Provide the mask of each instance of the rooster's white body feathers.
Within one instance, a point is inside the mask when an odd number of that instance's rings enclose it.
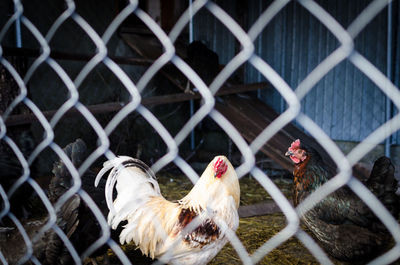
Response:
[[[107,204],[110,211],[108,217],[108,223],[115,230],[122,221],[128,221],[120,235],[120,244],[128,243],[132,241],[141,249],[142,253],[149,256],[171,264],[205,264],[211,260],[227,242],[226,229],[236,230],[239,224],[238,209],[240,197],[240,190],[237,176],[232,166],[226,157],[220,156],[216,157],[210,163],[196,184],[187,196],[177,202],[170,202],[161,195],[160,189],[154,175],[147,165],[139,160],[124,156],[120,156],[104,163],[104,167],[99,173],[96,179],[96,187],[101,177],[108,171],[111,170],[107,180],[105,193]],[[227,171],[219,178],[214,177],[213,167],[218,159],[227,164]],[[117,196],[114,202],[112,197],[114,186],[116,186]]]

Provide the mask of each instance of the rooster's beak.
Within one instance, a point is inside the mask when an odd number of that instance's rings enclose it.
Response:
[[[285,156],[292,156],[293,154],[293,152],[291,151],[287,151],[285,154]]]

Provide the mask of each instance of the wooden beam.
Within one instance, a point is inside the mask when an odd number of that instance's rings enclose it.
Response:
[[[243,218],[256,216],[274,214],[274,213],[283,212],[275,202],[271,201],[272,202],[264,202],[250,205],[240,206],[238,210],[239,216],[239,217]]]
[[[189,93],[178,93],[174,94],[144,98],[141,100],[141,104],[145,106],[153,106],[158,105],[175,103],[182,102],[194,99],[200,99],[203,97],[198,93],[191,94]],[[244,85],[239,85],[227,87],[223,87],[216,95],[221,96],[232,94],[241,93],[262,89],[268,86],[268,84],[264,82],[259,83]],[[116,112],[122,109],[126,104],[123,102],[113,102],[109,103],[106,103],[86,106],[91,113],[95,115],[112,112]],[[5,122],[7,126],[14,126],[36,122],[37,120],[36,116],[32,113],[27,114],[21,114],[13,115],[9,116]],[[47,111],[42,111],[42,114],[49,120],[53,117],[57,110],[51,110]],[[75,116],[80,113],[74,107],[66,113],[64,117],[70,117]]]
[[[40,57],[41,51],[37,49],[21,48],[17,48],[3,47],[3,56],[13,56],[36,57]],[[95,54],[92,55],[75,53],[67,53],[63,52],[51,51],[49,56],[54,59],[66,60],[79,61],[88,61],[93,58]],[[134,58],[114,56],[107,56],[116,63],[120,64],[133,65],[150,65],[155,61],[150,59]]]
[[[232,95],[224,98],[222,102],[217,102],[215,108],[228,119],[248,142],[252,142],[256,137],[276,119],[281,115],[266,104],[254,97],[245,98]],[[328,168],[332,173],[336,172],[335,164],[329,155],[314,138],[308,135],[294,124],[290,123],[285,126],[270,138],[259,150],[273,160],[282,167],[291,172],[293,171],[293,163],[289,158],[284,155],[291,143],[296,139],[301,139],[303,143],[318,150]]]

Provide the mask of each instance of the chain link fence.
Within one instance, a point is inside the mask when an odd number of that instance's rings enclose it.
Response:
[[[392,234],[395,242],[394,247],[372,261],[371,264],[389,264],[400,257],[400,226],[374,195],[358,180],[351,175],[351,168],[381,142],[400,129],[399,113],[381,126],[362,141],[345,156],[332,139],[311,119],[301,111],[301,101],[328,72],[345,60],[350,62],[370,79],[393,103],[396,108],[400,109],[400,93],[397,87],[369,61],[354,49],[354,40],[373,18],[389,5],[388,0],[376,0],[371,2],[346,29],[315,1],[305,0],[297,2],[325,26],[337,39],[339,46],[302,80],[297,87],[290,87],[274,69],[255,52],[254,42],[271,21],[290,1],[280,0],[273,1],[247,32],[225,11],[213,1],[197,0],[184,12],[168,34],[146,13],[139,6],[138,1],[131,0],[115,17],[100,37],[92,27],[76,10],[75,1],[65,0],[65,9],[44,35],[36,27],[24,14],[24,7],[21,1],[14,0],[15,11],[2,27],[0,33],[0,44],[11,29],[19,23],[30,32],[40,46],[40,53],[22,76],[2,53],[4,47],[0,46],[0,62],[18,86],[19,93],[8,105],[0,120],[0,138],[14,153],[23,169],[21,175],[7,191],[0,185],[1,204],[0,221],[9,218],[22,236],[26,251],[16,263],[21,264],[28,262],[40,264],[39,258],[34,255],[35,245],[43,234],[53,231],[60,238],[76,264],[82,264],[84,259],[105,244],[115,252],[122,264],[132,264],[117,243],[111,239],[106,219],[94,201],[81,186],[81,176],[104,154],[109,160],[118,155],[111,152],[109,136],[131,113],[136,112],[157,132],[167,147],[167,152],[150,166],[156,173],[172,162],[193,181],[198,180],[198,175],[179,153],[181,144],[188,138],[193,129],[208,117],[218,124],[238,148],[242,156],[242,163],[236,169],[239,178],[250,173],[271,196],[285,215],[287,222],[286,227],[267,241],[254,253],[249,254],[235,233],[228,233],[229,241],[244,264],[254,264],[291,237],[297,237],[321,264],[334,264],[318,245],[300,226],[300,218],[304,213],[329,194],[346,185],[366,203]],[[303,126],[330,155],[338,168],[338,174],[330,180],[294,209],[291,204],[265,172],[257,166],[255,155],[265,143],[284,127],[294,121]],[[251,142],[247,143],[235,127],[214,107],[216,102],[215,95],[229,78],[245,63],[249,63],[267,79],[286,101],[288,107]],[[198,75],[175,51],[176,40],[199,10],[205,10],[217,18],[233,35],[240,44],[241,48],[219,73],[208,86]],[[173,64],[197,89],[202,99],[199,107],[174,136],[143,103],[142,92],[160,70],[167,64]],[[107,53],[107,45],[125,19],[132,14],[137,16],[162,44],[163,52],[144,72],[136,84]],[[79,87],[98,64],[103,64],[124,86],[131,100],[123,106],[104,128],[80,99]],[[75,168],[71,160],[56,143],[54,129],[70,108],[79,112],[97,134],[98,146],[87,158],[79,168]],[[96,53],[84,66],[75,77],[70,76],[51,55],[50,43],[55,35],[61,31],[66,20],[72,20],[90,39],[96,47]],[[97,220],[102,233],[83,253],[78,254],[57,221],[57,211],[76,195],[85,202]],[[73,186],[53,204],[44,190],[30,175],[32,163],[45,148],[50,148],[65,164],[73,179]],[[68,89],[69,97],[49,120],[30,98],[27,85],[31,78],[42,65],[48,65]],[[44,129],[43,139],[27,158],[9,135],[6,123],[15,108],[21,104],[25,105]],[[27,182],[39,197],[49,216],[34,236],[29,235],[20,221],[10,209],[11,205],[9,198]],[[8,264],[4,253],[0,253],[2,264]]]

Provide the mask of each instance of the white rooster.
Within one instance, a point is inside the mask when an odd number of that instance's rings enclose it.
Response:
[[[107,180],[105,192],[106,199],[109,210],[108,223],[114,230],[123,221],[128,221],[120,235],[120,243],[124,244],[133,241],[141,250],[143,254],[170,264],[206,264],[215,256],[228,241],[226,234],[228,227],[235,232],[239,223],[238,210],[240,198],[240,189],[237,175],[229,160],[224,156],[217,156],[209,164],[191,191],[183,198],[177,202],[170,202],[161,195],[159,186],[154,175],[148,166],[141,161],[130,157],[122,156],[105,162],[102,169],[96,177],[95,186],[97,186],[100,179],[108,170],[112,169]],[[115,182],[118,195],[113,203],[112,199]]]

